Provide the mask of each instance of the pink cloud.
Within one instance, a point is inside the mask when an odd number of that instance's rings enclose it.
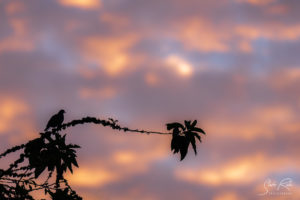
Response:
[[[121,72],[128,71],[132,65],[133,60],[131,56],[127,50],[137,41],[137,36],[133,35],[126,35],[128,36],[116,37],[102,37],[100,36],[90,37],[83,39],[83,43],[82,50],[84,56],[87,61],[97,64],[99,68],[103,68],[108,75],[113,76],[121,75]]]
[[[198,50],[204,52],[226,52],[229,48],[227,42],[228,36],[226,32],[220,32],[216,31],[216,27],[207,20],[200,18],[189,18],[184,20],[180,20],[174,24],[176,28],[175,29],[179,34],[175,36],[184,44],[187,49],[193,49]]]
[[[74,7],[82,9],[95,9],[100,7],[101,5],[101,1],[99,0],[60,0],[58,1],[61,5],[69,7]]]

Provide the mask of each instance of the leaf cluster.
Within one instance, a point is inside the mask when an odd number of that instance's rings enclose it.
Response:
[[[66,135],[61,136],[58,132],[50,133],[52,132],[46,132],[42,137],[38,138],[27,143],[24,151],[25,153],[25,157],[28,158],[30,166],[34,170],[35,178],[39,178],[38,177],[47,167],[48,171],[54,171],[55,169],[59,180],[63,178],[63,174],[68,169],[73,173],[72,165],[79,167],[76,158],[76,148],[80,148],[80,146],[71,144],[66,145]],[[54,136],[54,138],[51,137]]]
[[[172,130],[171,150],[174,154],[179,153],[180,153],[181,157],[180,159],[181,161],[186,157],[188,150],[189,145],[191,144],[193,149],[195,153],[195,155],[197,154],[196,143],[196,138],[198,139],[200,143],[202,142],[201,137],[199,133],[204,135],[206,134],[201,128],[197,127],[196,128],[197,122],[197,120],[194,120],[193,122],[185,120],[184,125],[180,123],[177,122],[171,123],[166,124],[167,128],[167,130]]]

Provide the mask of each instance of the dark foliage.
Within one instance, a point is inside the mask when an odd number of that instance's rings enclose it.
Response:
[[[205,135],[206,133],[200,128],[196,127],[197,121],[198,120],[194,120],[191,124],[191,121],[187,121],[185,120],[183,125],[177,122],[167,124],[167,130],[171,130],[173,131],[172,135],[171,146],[171,150],[174,154],[180,152],[181,157],[181,161],[184,159],[188,151],[189,144],[191,143],[196,156],[197,152],[196,145],[196,141],[195,137],[200,141],[198,142],[202,142],[201,137],[199,134],[200,133]]]
[[[68,123],[62,124],[63,116],[63,109],[59,113],[51,117],[44,132],[40,133],[40,137],[32,140],[24,144],[13,147],[0,154],[0,159],[11,153],[20,151],[19,158],[9,165],[8,170],[0,169],[0,199],[7,200],[13,199],[18,200],[33,199],[30,192],[41,190],[53,200],[78,200],[82,199],[70,186],[64,176],[68,170],[73,174],[73,167],[79,167],[76,158],[76,150],[81,146],[66,143],[66,134],[62,135],[61,132],[69,127],[87,123],[92,123],[104,126],[108,126],[113,129],[126,132],[133,132],[151,134],[172,134],[171,149],[174,153],[180,152],[182,161],[184,159],[188,151],[189,144],[191,143],[196,155],[196,147],[195,136],[201,143],[201,138],[198,133],[206,134],[201,128],[196,127],[197,121],[184,121],[184,125],[176,122],[167,124],[167,130],[172,130],[172,133],[166,133],[140,130],[138,129],[132,129],[125,127],[121,127],[116,120],[110,118],[107,120],[103,120],[92,117],[86,117],[79,120],[74,120]],[[46,179],[42,182],[40,176],[43,173],[47,174]],[[53,128],[49,131],[47,130]]]

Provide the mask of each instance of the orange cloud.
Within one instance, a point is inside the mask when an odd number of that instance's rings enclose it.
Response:
[[[133,149],[127,149],[117,150],[111,154],[106,157],[100,158],[89,158],[89,160],[85,162],[81,162],[80,167],[73,169],[75,173],[71,174],[72,173],[67,174],[67,178],[71,185],[82,187],[101,187],[107,184],[122,180],[137,174],[144,173],[149,169],[151,163],[158,160],[162,159],[169,155],[165,148],[165,144],[161,142],[157,143],[155,140],[151,140],[144,145],[141,145],[145,147],[140,149],[139,150],[139,146]],[[131,137],[129,142],[135,143],[138,141],[142,141],[141,138],[137,138],[135,142],[134,139],[135,137]],[[127,142],[129,136],[124,136]],[[147,146],[156,146],[154,148],[150,148]],[[112,138],[116,138],[118,136],[111,136]],[[152,144],[156,142],[155,145]]]
[[[25,7],[23,3],[24,2],[17,1],[19,2],[11,2],[6,5],[5,10],[8,15],[18,14],[19,13],[23,11],[24,11]]]
[[[172,37],[180,41],[188,50],[197,50],[203,52],[226,52],[232,50],[232,46],[229,46],[230,42],[233,41],[237,43],[238,49],[246,53],[252,52],[251,41],[261,38],[272,40],[298,40],[300,37],[300,25],[296,24],[292,25],[289,25],[277,23],[273,23],[262,26],[258,25],[235,25],[231,28],[230,26],[222,25],[225,27],[217,27],[208,20],[204,20],[198,17],[199,18],[189,18],[182,20],[180,20],[173,25],[175,27],[173,33],[169,33],[168,37]],[[273,14],[283,14],[288,9],[282,5],[277,5],[269,8],[267,12]]]
[[[64,6],[80,8],[81,9],[93,9],[97,8],[101,6],[101,1],[99,0],[59,0],[59,3]]]
[[[212,199],[214,200],[241,200],[245,199],[241,197],[234,192],[223,192],[225,193],[218,194]]]
[[[246,25],[237,26],[235,30],[236,34],[244,38],[252,40],[260,38],[264,38],[274,40],[296,40],[300,38],[300,25],[294,25],[286,26],[279,24],[273,24],[275,25],[271,25],[264,27],[260,27],[256,26]]]
[[[4,133],[4,132],[9,130],[16,125],[16,117],[19,116],[23,115],[24,113],[28,112],[28,108],[26,104],[19,100],[12,98],[3,98],[3,96],[1,100],[0,98],[0,133]]]
[[[260,153],[256,154],[242,157],[224,164],[220,164],[218,167],[210,166],[206,168],[198,169],[179,169],[175,171],[175,175],[178,179],[198,184],[204,184],[213,186],[217,186],[231,184],[239,184],[237,185],[252,183],[257,181],[262,180],[270,173],[285,171],[285,167],[286,163],[290,163],[291,158],[285,157],[268,157]],[[296,167],[297,163],[293,162]],[[298,172],[300,169],[297,168]]]
[[[98,89],[82,88],[79,91],[79,93],[80,97],[84,99],[96,98],[99,99],[110,99],[116,96],[117,92],[117,90],[115,88],[111,87],[105,87],[103,88]]]
[[[239,42],[238,46],[241,51],[245,53],[249,53],[253,51],[251,50],[253,50],[250,42],[252,41],[246,40],[243,40],[239,41]]]
[[[110,25],[116,29],[118,29],[122,27],[124,27],[128,25],[129,25],[129,20],[125,17],[127,16],[121,16],[114,14],[108,13],[104,13],[100,15],[100,19],[101,21],[106,23]]]
[[[116,152],[113,156],[113,160],[114,158],[115,162],[121,165],[132,165],[133,163],[137,162],[138,158],[138,155],[137,157],[136,153],[128,151],[118,151],[120,152]]]
[[[181,23],[174,25],[178,28],[179,35],[174,37],[179,37],[179,40],[189,49],[193,49],[205,52],[225,52],[229,49],[226,43],[228,36],[225,31],[221,32],[215,30],[215,29],[210,23],[198,18],[192,19],[194,18],[190,19],[182,20]]]
[[[147,73],[145,76],[145,83],[146,81],[147,85],[152,86],[157,86],[159,83],[159,79],[157,75],[153,73]]]
[[[0,41],[0,54],[1,52],[10,51],[21,51],[28,52],[34,50],[35,46],[31,41],[28,41],[24,39],[14,38],[15,37],[10,37]]]
[[[167,65],[173,68],[180,76],[184,77],[188,77],[192,75],[193,69],[192,65],[182,58],[178,56],[174,55],[171,55],[167,57],[165,61]]]
[[[236,0],[236,2],[242,3],[246,3],[259,6],[266,5],[270,4],[276,1],[277,0]]]
[[[283,15],[288,13],[289,9],[286,5],[273,5],[275,6],[268,7],[268,8],[267,12],[271,14],[278,15]]]
[[[17,18],[13,18],[8,21],[10,21],[10,25],[14,31],[14,34],[17,36],[25,36],[27,32],[27,24],[26,20]]]
[[[210,132],[218,133],[217,137],[229,137],[240,138],[246,140],[253,140],[259,138],[271,138],[275,136],[275,134],[280,134],[279,130],[283,132],[293,133],[300,130],[300,126],[298,124],[295,120],[295,114],[293,110],[288,106],[284,105],[272,105],[259,107],[254,108],[245,115],[234,118],[228,119],[223,118],[210,121],[206,122],[207,131]],[[217,122],[218,126],[214,126]]]
[[[281,105],[283,106],[271,106],[262,108],[258,108],[253,111],[253,114],[255,118],[266,126],[270,126],[273,124],[285,124],[289,122],[294,118],[294,114],[292,110],[289,107],[285,106]]]
[[[158,143],[160,144],[155,144],[155,148],[154,149],[152,144],[156,142],[154,141],[149,140],[146,147],[139,149],[140,148],[131,149],[124,149],[113,152],[112,159],[111,158],[108,162],[117,170],[115,171],[121,172],[122,176],[125,177],[133,174],[137,174],[146,172],[149,168],[150,164],[154,162],[162,159],[168,156],[169,156],[169,152],[165,147],[166,144],[163,142]]]
[[[77,71],[80,76],[86,79],[92,79],[96,78],[97,74],[95,73],[94,69],[91,69],[87,67],[83,66],[78,66],[80,67],[76,68]]]
[[[1,52],[10,51],[26,51],[24,52],[32,51],[35,47],[35,45],[33,39],[28,34],[27,25],[27,21],[23,19],[17,18],[12,18],[8,20],[11,27],[13,30],[13,34],[7,37],[0,40],[0,54]]]
[[[137,40],[137,36],[129,35],[124,37],[91,37],[84,39],[83,44],[84,53],[87,60],[91,62],[95,63],[106,71],[108,75],[114,76],[118,75],[126,70],[129,70],[132,65],[133,65],[133,61],[127,51],[135,42]]]
[[[269,77],[268,82],[273,88],[281,90],[282,89],[284,89],[289,86],[292,86],[299,83],[300,77],[300,68],[298,67],[286,67],[273,73]]]
[[[118,176],[114,173],[106,169],[102,168],[100,166],[96,169],[88,167],[83,166],[79,166],[81,167],[79,168],[74,169],[74,173],[73,174],[69,174],[68,173],[67,178],[71,184],[71,185],[85,187],[100,187],[107,184],[112,182],[118,180]]]

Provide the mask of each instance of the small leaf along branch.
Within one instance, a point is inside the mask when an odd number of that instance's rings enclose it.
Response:
[[[109,127],[115,130],[127,132],[132,132],[149,134],[172,135],[171,146],[173,153],[180,153],[182,161],[184,159],[188,151],[189,144],[191,144],[196,155],[197,154],[195,137],[201,142],[201,136],[197,133],[206,134],[201,128],[196,127],[197,120],[192,121],[184,121],[184,125],[177,122],[166,124],[168,130],[173,132],[165,132],[148,131],[123,127],[118,124],[118,120],[111,119],[105,120],[88,116],[81,119],[71,121],[67,123],[63,123],[63,116],[64,110],[60,110],[59,113],[51,117],[44,132],[40,132],[40,137],[29,141],[27,143],[12,147],[0,155],[0,159],[13,152],[21,151],[18,159],[11,163],[6,170],[0,169],[0,199],[33,199],[30,193],[37,190],[44,190],[45,194],[50,196],[52,200],[58,200],[62,199],[71,200],[78,200],[82,199],[70,186],[64,176],[67,171],[73,172],[73,166],[78,167],[76,151],[81,146],[74,144],[66,144],[66,134],[61,135],[61,131],[77,125],[90,123]],[[41,174],[46,171],[48,174],[44,182],[40,183],[37,182]],[[57,176],[52,176],[54,174]]]
[[[108,118],[108,120],[104,120],[94,117],[90,117],[88,116],[78,120],[72,120],[71,122],[65,123],[55,128],[50,131],[41,132],[40,134],[42,135],[48,132],[50,133],[53,132],[58,132],[72,126],[76,126],[77,125],[90,123],[103,125],[104,127],[107,126],[108,126],[115,130],[118,130],[126,132],[133,132],[149,134],[155,134],[168,135],[173,133],[168,133],[152,131],[148,131],[136,129],[131,129],[127,127],[122,127],[118,124],[118,120],[115,120],[111,118]],[[27,143],[19,145],[18,145],[8,149],[0,155],[0,159],[11,153],[15,152],[24,148],[26,148],[25,147]]]
[[[151,134],[155,134],[168,135],[173,133],[167,133],[152,131],[148,131],[136,129],[131,129],[127,127],[122,127],[118,124],[118,120],[115,120],[111,118],[108,118],[108,120],[104,120],[93,117],[88,117],[90,116],[86,117],[85,117],[79,120],[74,120],[68,123],[62,124],[62,125],[57,127],[54,131],[60,131],[72,126],[76,126],[76,125],[89,123],[100,124],[104,126],[104,127],[108,126],[115,130],[117,130],[127,132],[133,132]]]
[[[15,152],[24,148],[26,144],[20,144],[22,145],[18,145],[11,148],[7,149],[4,153],[0,154],[0,160],[3,156],[4,157],[9,154]]]

